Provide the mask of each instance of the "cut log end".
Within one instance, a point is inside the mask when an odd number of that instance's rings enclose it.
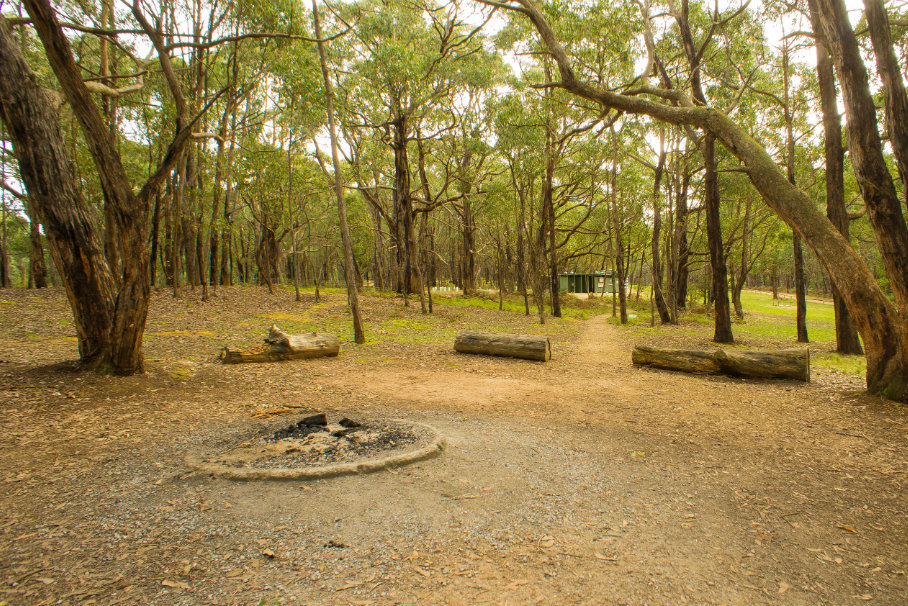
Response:
[[[510,357],[540,361],[548,361],[551,357],[551,343],[547,336],[504,333],[485,333],[469,331],[461,331],[457,336],[454,343],[454,348],[457,352]]]
[[[742,351],[738,350],[709,352],[693,350],[660,349],[638,345],[632,352],[632,364],[693,373],[723,374],[753,378],[780,378],[810,382],[810,359],[809,348],[777,351]]]

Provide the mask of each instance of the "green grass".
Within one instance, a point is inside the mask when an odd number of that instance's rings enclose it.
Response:
[[[834,353],[823,352],[811,355],[811,365],[815,367],[836,369],[847,374],[858,375],[858,376],[866,374],[866,361],[864,356],[856,355],[842,355]]]
[[[516,295],[504,296],[502,307],[503,315],[471,314],[468,309],[500,310],[497,296],[482,293],[478,295],[433,296],[433,303],[441,313],[419,316],[419,297],[410,295],[410,308],[402,307],[366,322],[367,345],[390,343],[421,344],[448,344],[460,329],[515,332],[512,315],[525,316],[523,297]],[[773,300],[770,293],[742,292],[742,303],[745,315],[742,321],[733,316],[733,332],[738,343],[731,348],[796,347],[796,312],[793,299]],[[683,313],[680,325],[650,325],[650,304],[647,293],[642,293],[638,303],[633,289],[628,298],[629,323],[621,328],[634,337],[664,338],[671,347],[706,342],[712,337],[713,319],[700,304],[691,311]],[[281,328],[290,333],[313,331],[334,334],[344,341],[353,340],[352,327],[342,299],[346,292],[344,288],[320,288],[322,293],[332,296],[298,314],[288,313],[261,314],[260,317],[278,321]],[[812,363],[819,368],[831,368],[856,376],[866,371],[862,356],[841,356],[831,353],[835,343],[834,310],[832,303],[808,301],[807,324],[813,355]],[[558,334],[561,339],[575,331],[576,322],[598,315],[612,316],[612,297],[584,299],[564,295],[562,302],[562,320],[549,317],[550,309],[546,306],[546,325],[523,325],[520,331]],[[366,288],[362,294],[387,299],[400,297],[393,293]],[[531,300],[530,318],[536,318],[536,310]],[[618,317],[609,317],[610,322],[618,325]],[[314,290],[310,287],[303,291],[311,295]]]
[[[773,302],[771,294],[751,291],[742,293],[742,304],[745,314],[744,321],[736,323],[733,327],[733,331],[743,336],[748,335],[758,337],[795,341],[797,337],[795,303],[793,299],[783,299]],[[814,343],[826,344],[835,343],[835,331],[834,308],[831,302],[827,303],[807,301],[807,330],[810,341]]]

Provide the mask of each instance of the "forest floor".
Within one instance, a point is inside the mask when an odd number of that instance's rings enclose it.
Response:
[[[162,291],[153,298],[146,337],[147,374],[122,379],[73,371],[67,362],[77,356],[71,317],[62,291],[0,290],[0,605],[79,604],[227,605],[642,604],[908,604],[908,409],[861,393],[861,377],[816,367],[812,384],[699,376],[633,368],[629,356],[634,343],[708,347],[702,326],[617,328],[608,317],[583,311],[545,324],[511,311],[438,303],[431,317],[392,298],[363,297],[368,344],[352,345],[343,294],[333,291],[316,304],[310,291],[297,303],[292,292],[225,287],[203,304],[188,289],[179,300]],[[226,441],[255,425],[296,418],[311,411],[394,418],[430,424],[446,436],[449,446],[440,457],[385,472],[305,482],[236,482],[194,473],[183,464],[186,452]],[[345,338],[339,358],[227,367],[215,359],[220,346],[259,343],[272,321],[288,332],[315,329]],[[554,354],[549,363],[456,354],[450,346],[458,329],[480,329],[549,334]],[[745,346],[779,345],[747,336]]]

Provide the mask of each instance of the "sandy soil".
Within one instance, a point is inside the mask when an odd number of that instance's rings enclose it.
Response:
[[[495,311],[438,306],[431,321],[389,299],[365,299],[367,329],[391,313],[426,339],[381,340],[361,348],[345,343],[340,358],[262,365],[222,366],[213,357],[222,341],[257,341],[271,320],[254,315],[302,313],[315,324],[342,321],[343,297],[293,304],[292,293],[269,296],[258,289],[221,289],[216,299],[204,304],[156,296],[147,341],[148,374],[123,379],[74,372],[63,362],[75,356],[65,300],[60,292],[0,291],[0,605],[75,604],[376,604],[908,604],[908,414],[904,407],[857,394],[856,381],[820,373],[812,384],[694,376],[636,369],[629,364],[631,345],[603,315],[584,322],[562,320],[541,327],[553,335],[553,360],[541,363],[455,354],[445,339],[452,329],[482,325],[540,331],[530,318]],[[233,482],[193,473],[181,461],[186,451],[226,447],[251,427],[313,412],[386,416],[430,424],[446,435],[449,447],[441,457],[389,472],[308,482]]]

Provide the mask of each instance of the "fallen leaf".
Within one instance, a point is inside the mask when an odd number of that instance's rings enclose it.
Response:
[[[848,531],[852,533],[857,533],[857,530],[850,526],[846,525],[838,525],[837,528],[842,529]]]
[[[789,590],[791,586],[787,583],[783,582],[780,582],[778,592],[779,594],[783,594]]]
[[[189,585],[185,583],[179,581],[167,580],[163,580],[161,583],[162,586],[173,588],[177,588],[183,590],[189,590]]]
[[[271,550],[270,549],[267,549],[263,550],[262,555],[270,559],[275,559],[276,557],[275,553]]]
[[[506,590],[511,590],[515,589],[519,586],[528,584],[529,581],[525,579],[520,579],[514,581],[505,587]]]
[[[870,594],[861,594],[863,595],[854,596],[860,599],[866,601],[872,600],[873,598],[874,597]]]
[[[47,585],[51,584],[55,582],[55,579],[46,577],[35,577],[35,580]]]
[[[226,573],[225,576],[228,578],[235,578],[241,576],[244,572],[242,568],[236,568]]]

